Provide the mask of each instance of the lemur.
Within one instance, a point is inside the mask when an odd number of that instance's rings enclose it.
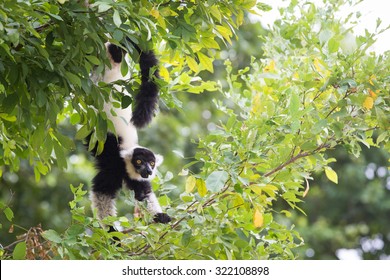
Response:
[[[97,209],[97,215],[100,220],[108,216],[116,216],[115,199],[124,182],[129,189],[134,191],[135,199],[139,201],[147,200],[147,209],[154,217],[154,222],[167,223],[172,220],[167,214],[163,213],[155,194],[152,189],[150,181],[155,177],[157,167],[163,162],[163,156],[154,154],[151,150],[138,145],[137,128],[141,128],[150,123],[155,113],[158,101],[158,93],[159,89],[154,79],[160,78],[157,68],[159,62],[152,51],[143,51],[134,43],[134,48],[139,54],[139,61],[141,77],[141,83],[139,91],[135,98],[135,104],[133,113],[131,106],[124,108],[117,108],[112,105],[112,97],[104,106],[104,111],[115,127],[115,133],[108,132],[102,153],[96,154],[96,146],[92,151],[96,161],[97,174],[92,181],[92,189],[90,195],[93,208]],[[123,48],[107,42],[106,47],[111,66],[106,68],[104,74],[99,80],[109,84],[118,80],[127,80],[130,76],[121,76],[121,65],[124,55]],[[154,71],[153,75],[149,74]]]

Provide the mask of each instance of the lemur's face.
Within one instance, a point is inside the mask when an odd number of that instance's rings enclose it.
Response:
[[[142,178],[147,179],[154,174],[157,165],[156,160],[154,153],[147,149],[143,148],[137,148],[135,149],[134,149],[132,158],[131,162],[133,165],[136,173],[140,174]]]

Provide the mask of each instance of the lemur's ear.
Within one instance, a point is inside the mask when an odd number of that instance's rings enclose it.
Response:
[[[155,165],[157,166],[157,167],[162,164],[163,160],[163,156],[159,154],[157,154],[155,155],[156,161]]]
[[[133,154],[133,149],[129,150],[121,150],[120,152],[120,156],[124,159],[129,158],[130,160]]]

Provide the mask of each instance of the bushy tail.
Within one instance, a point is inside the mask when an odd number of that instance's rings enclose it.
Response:
[[[158,61],[155,55],[152,51],[144,52],[140,49],[137,45],[130,41],[138,52],[140,53],[140,57],[139,62],[141,73],[141,83],[139,92],[135,98],[135,104],[131,120],[134,125],[138,128],[144,127],[150,123],[155,114],[157,108],[158,102],[158,96],[159,88],[155,80],[159,78],[158,68]]]

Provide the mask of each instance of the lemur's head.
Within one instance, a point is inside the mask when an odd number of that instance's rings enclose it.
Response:
[[[151,180],[155,177],[156,173],[157,167],[162,163],[163,159],[161,155],[155,155],[151,150],[141,147],[136,147],[131,150],[122,150],[120,155],[124,158],[126,165],[126,169],[128,174],[130,178],[138,181]]]

